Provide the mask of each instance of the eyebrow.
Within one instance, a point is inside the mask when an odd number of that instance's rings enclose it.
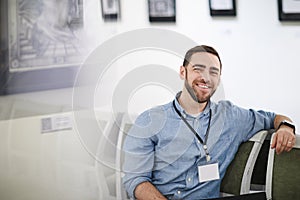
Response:
[[[206,66],[201,64],[196,64],[192,65],[193,69],[195,67],[202,67],[206,68]]]

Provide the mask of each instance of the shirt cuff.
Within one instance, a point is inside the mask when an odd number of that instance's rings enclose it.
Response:
[[[147,177],[139,177],[135,179],[134,179],[130,184],[127,191],[130,198],[135,200],[136,199],[134,194],[136,187],[140,184],[144,182],[151,182],[151,179]]]

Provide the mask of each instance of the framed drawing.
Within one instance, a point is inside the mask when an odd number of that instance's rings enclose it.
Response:
[[[278,0],[278,10],[279,20],[282,21],[300,21],[300,1],[298,0]]]
[[[1,1],[0,46],[0,94],[8,94],[66,87],[73,86],[78,67],[83,60],[83,49],[80,44],[82,43],[80,36],[83,26],[83,0],[54,1],[42,0],[37,1],[25,0],[3,0]]]
[[[149,21],[152,22],[176,22],[176,1],[174,0],[148,0],[149,16]]]
[[[234,0],[209,0],[210,14],[212,16],[236,16],[236,1]]]
[[[103,16],[104,21],[115,21],[119,19],[120,17],[120,0],[101,0],[102,14],[102,18]]]

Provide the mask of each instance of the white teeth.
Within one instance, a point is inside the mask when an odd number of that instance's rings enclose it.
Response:
[[[199,85],[199,87],[206,89],[208,89],[208,86],[206,85]]]

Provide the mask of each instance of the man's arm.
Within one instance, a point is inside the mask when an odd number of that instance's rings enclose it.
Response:
[[[157,131],[157,129],[151,127],[159,127],[158,121],[151,118],[150,111],[146,111],[138,117],[128,133],[125,138],[123,146],[124,158],[123,170],[125,174],[123,178],[123,183],[128,194],[131,198],[140,200],[149,199],[149,200],[154,199],[160,200],[161,199],[166,199],[155,186],[151,183],[155,157],[154,158],[155,150],[155,139],[154,135],[159,133],[158,132],[154,134],[153,130]]]
[[[271,148],[276,148],[276,153],[279,154],[284,151],[290,151],[294,145],[296,141],[296,137],[294,133],[292,128],[288,126],[284,125],[280,126],[280,129],[279,127],[280,123],[284,120],[286,120],[292,122],[292,120],[285,116],[281,115],[276,115],[275,119],[274,120],[274,126],[277,131],[276,132],[272,142]]]
[[[166,200],[166,197],[163,196],[156,187],[149,182],[143,182],[138,185],[137,186],[134,193],[137,200]]]

